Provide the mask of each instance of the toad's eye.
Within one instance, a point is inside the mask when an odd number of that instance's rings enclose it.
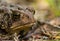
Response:
[[[29,11],[34,15],[35,14],[35,10],[32,8],[27,8],[25,9]]]

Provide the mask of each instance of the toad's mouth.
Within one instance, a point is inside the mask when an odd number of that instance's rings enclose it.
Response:
[[[18,30],[19,29],[20,30],[31,27],[33,25],[34,25],[35,22],[31,22],[33,23],[28,23],[21,25],[19,24],[12,26],[11,27],[12,30]]]

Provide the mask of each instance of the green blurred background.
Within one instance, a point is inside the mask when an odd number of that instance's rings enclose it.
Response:
[[[60,0],[47,0],[49,3],[51,7],[51,8],[53,11],[55,15],[56,16],[60,16]]]
[[[48,4],[50,5],[50,8],[55,16],[56,17],[60,17],[60,0],[43,0],[49,3]],[[39,1],[39,4],[41,0],[36,0],[33,4],[33,5],[36,9],[38,7],[36,6]]]

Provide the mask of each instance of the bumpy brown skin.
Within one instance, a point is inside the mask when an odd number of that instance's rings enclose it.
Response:
[[[9,34],[12,35],[12,34],[17,33],[18,35],[19,33],[23,33],[19,31],[24,31],[25,32],[24,34],[26,34],[26,32],[28,32],[33,24],[34,25],[35,21],[33,15],[35,11],[33,9],[28,9],[28,7],[25,8],[25,7],[23,7],[17,4],[17,5],[14,5],[14,4],[7,4],[7,3],[5,4],[5,3],[2,3],[0,4],[0,28],[5,30],[7,33],[4,32],[5,34]],[[25,31],[27,31],[25,32]],[[31,11],[32,10],[32,11]],[[2,32],[3,32],[3,31]]]

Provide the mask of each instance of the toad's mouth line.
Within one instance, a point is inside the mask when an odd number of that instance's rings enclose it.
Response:
[[[11,29],[15,30],[18,29],[22,28],[29,27],[35,24],[34,23],[34,22],[30,23],[29,23],[21,25],[12,26]]]

